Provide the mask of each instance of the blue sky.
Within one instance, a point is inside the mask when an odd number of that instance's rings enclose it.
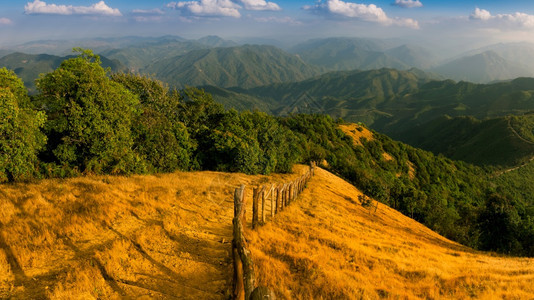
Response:
[[[97,0],[25,0],[1,0],[0,5],[0,47],[38,39],[65,39],[95,37],[109,37],[129,35],[157,36],[170,34],[193,38],[208,35],[217,35],[231,39],[254,37],[293,41],[326,36],[345,36],[387,38],[404,38],[431,44],[436,43],[477,46],[498,42],[534,41],[534,0],[462,0],[439,1],[435,0],[289,0],[189,0],[185,1]]]

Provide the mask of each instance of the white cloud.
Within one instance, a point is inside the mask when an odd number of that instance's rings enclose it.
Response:
[[[12,24],[12,21],[10,19],[6,18],[0,18],[0,25],[7,25]]]
[[[33,2],[28,2],[25,6],[25,14],[44,14],[67,15],[94,15],[117,16],[122,16],[121,12],[117,9],[114,9],[106,5],[104,1],[101,1],[90,6],[79,6],[65,5],[47,4],[46,2],[38,0],[34,0]]]
[[[239,11],[240,6],[229,0],[201,0],[199,1],[187,1],[173,2],[166,4],[167,7],[182,11],[182,13],[191,15],[196,16],[224,16],[238,18],[242,17]]]
[[[421,7],[424,5],[418,0],[395,0],[395,2],[393,5],[406,8],[416,8]]]
[[[471,13],[470,18],[470,19],[477,20],[488,20],[492,18],[491,13],[488,11],[477,7],[473,13]]]
[[[353,18],[370,22],[376,22],[387,26],[394,25],[415,28],[419,28],[419,24],[416,20],[407,18],[391,18],[387,16],[383,9],[373,4],[368,5],[349,2],[345,2],[340,0],[327,0],[323,2],[321,1],[312,6],[304,6],[303,8],[306,10],[314,11],[342,17]]]
[[[501,14],[493,15],[488,11],[480,8],[476,8],[474,12],[470,16],[470,20],[477,20],[492,23],[496,25],[503,25],[516,26],[526,28],[534,28],[534,15],[530,15],[522,12],[518,12],[511,14]]]
[[[281,9],[278,4],[274,3],[275,2],[270,2],[263,0],[240,0],[246,10],[262,10],[277,11],[281,10]]]

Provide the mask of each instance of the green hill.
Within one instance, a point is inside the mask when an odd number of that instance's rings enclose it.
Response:
[[[137,71],[159,60],[186,54],[190,51],[195,50],[208,48],[210,47],[193,41],[170,40],[166,41],[159,41],[155,43],[149,43],[141,45],[117,49],[113,49],[101,52],[104,56],[119,60],[131,70]]]
[[[249,89],[239,89],[235,88],[229,89],[233,92],[247,95],[249,102],[258,106],[262,103],[269,105],[269,111],[279,115],[284,115],[290,113],[326,113],[334,117],[342,117],[349,121],[362,121],[367,124],[372,125],[384,118],[388,120],[394,117],[391,113],[397,110],[398,100],[417,92],[420,87],[431,80],[431,76],[419,70],[401,71],[390,69],[381,69],[366,71],[342,71],[332,72],[299,82],[275,84]],[[214,98],[224,104],[230,104],[232,100],[227,93],[212,91]]]
[[[400,61],[412,67],[423,69],[428,69],[434,66],[439,60],[438,56],[431,51],[422,47],[411,45],[406,44],[384,51],[389,56],[395,58]]]
[[[154,74],[159,79],[176,87],[211,85],[221,87],[237,87],[249,88],[274,83],[299,81],[320,74],[320,69],[305,63],[297,56],[289,54],[278,48],[271,46],[246,45],[237,47],[205,49],[191,51],[183,55],[160,60],[148,66],[142,70],[143,73]]]
[[[394,44],[386,41],[374,39],[352,38],[328,38],[326,39],[314,39],[300,44],[292,48],[292,52],[297,54],[304,60],[312,64],[326,68],[328,70],[351,70],[358,69],[363,70],[376,69],[384,67],[402,69],[406,69],[411,66],[395,58],[384,53],[386,49],[392,48]]]
[[[131,45],[125,47],[109,49],[100,53],[109,58],[119,60],[131,70],[138,71],[160,60],[166,59],[187,54],[189,51],[219,47],[229,47],[236,46],[236,43],[221,38],[216,36],[208,36],[195,40],[188,40],[178,37],[168,36],[146,41],[142,40],[137,44]]]
[[[457,160],[461,160],[480,165],[493,165],[512,166],[521,164],[531,159],[534,155],[534,143],[518,135],[516,129],[511,124],[516,126],[522,131],[525,122],[534,120],[534,115],[518,117],[504,117],[481,121],[472,117],[441,117],[420,126],[415,127],[399,135],[403,141],[416,147],[443,154]],[[519,122],[512,122],[515,118]]]
[[[392,69],[379,69],[381,70],[362,71],[332,72],[299,82],[268,85],[249,89],[230,89],[236,93],[246,94],[250,99],[254,98],[256,103],[264,103],[270,106],[270,111],[280,114],[305,110],[328,113],[334,117],[342,117],[349,121],[363,121],[373,128],[396,136],[407,129],[424,124],[437,118],[447,115],[452,117],[465,116],[473,116],[479,119],[501,117],[509,115],[520,115],[534,109],[534,78],[518,78],[512,81],[489,84],[478,84],[467,82],[442,81],[434,80],[432,75],[415,69],[408,71],[400,71]],[[229,101],[224,95],[215,91],[214,98],[225,104]]]

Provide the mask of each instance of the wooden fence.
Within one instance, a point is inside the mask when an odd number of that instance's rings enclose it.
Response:
[[[234,266],[234,299],[244,300],[253,299],[270,299],[274,297],[272,291],[262,287],[255,288],[255,280],[254,269],[251,254],[246,245],[246,241],[244,235],[244,225],[246,225],[246,214],[245,185],[242,185],[235,190],[234,197],[233,238],[232,244],[233,248]],[[290,182],[282,184],[274,184],[253,188],[253,200],[252,207],[253,211],[252,222],[252,229],[256,228],[261,224],[266,223],[266,201],[270,201],[270,216],[272,218],[295,200],[298,195],[303,191],[307,183],[315,173],[315,163],[311,163],[309,169],[305,174]]]
[[[315,164],[312,163],[308,171],[298,178],[290,182],[279,184],[264,185],[253,189],[253,205],[252,228],[254,229],[266,222],[266,213],[268,213],[266,206],[266,201],[270,201],[270,215],[272,219],[276,214],[283,210],[288,205],[303,191],[307,183],[314,174]]]

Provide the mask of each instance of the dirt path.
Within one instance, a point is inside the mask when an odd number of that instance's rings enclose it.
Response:
[[[506,173],[517,170],[523,167],[524,167],[534,160],[534,156],[530,157],[527,162],[525,162],[519,166],[507,169],[501,171],[496,173],[495,176],[499,176]],[[510,122],[510,118],[508,118],[508,127],[517,138],[528,144],[534,145],[534,142],[528,140],[522,137],[513,127]]]
[[[526,143],[533,145],[534,145],[534,142],[531,141],[526,139],[519,134],[513,127],[511,124],[510,119],[509,117],[508,120],[508,127],[514,134],[518,138]]]

